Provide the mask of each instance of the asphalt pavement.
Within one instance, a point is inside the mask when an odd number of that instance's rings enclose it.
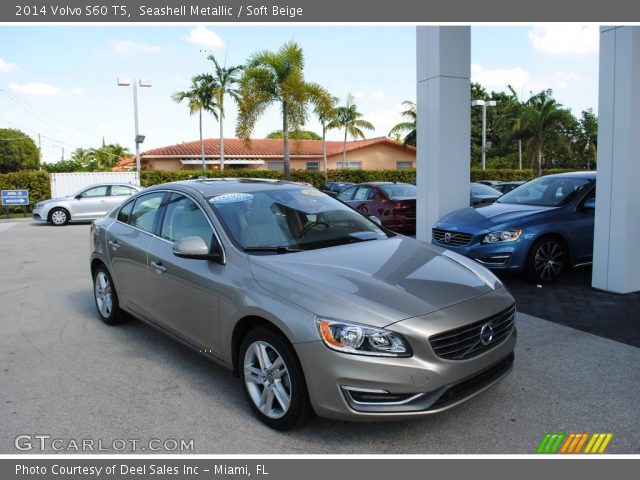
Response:
[[[607,453],[640,454],[640,349],[519,312],[517,323],[519,334],[514,372],[498,385],[462,405],[441,414],[408,422],[374,423],[350,423],[317,419],[295,430],[283,433],[270,430],[255,419],[243,396],[240,382],[225,370],[137,320],[112,328],[101,323],[95,311],[88,261],[89,249],[89,225],[69,225],[61,228],[25,221],[0,222],[0,407],[0,455],[21,453],[14,447],[17,435],[47,435],[61,440],[58,447],[68,447],[72,441],[99,440],[112,447],[115,439],[138,440],[136,453],[150,453],[143,449],[150,439],[193,440],[193,450],[184,453],[219,454],[518,454],[533,453],[546,432],[613,432]],[[50,448],[44,452],[34,449],[24,453],[57,453]],[[164,449],[159,453],[180,453]],[[67,449],[59,453],[75,453]]]

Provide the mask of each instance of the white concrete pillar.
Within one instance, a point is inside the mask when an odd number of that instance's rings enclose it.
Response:
[[[443,27],[417,27],[417,135],[417,209],[416,238],[430,243],[432,226],[444,214],[469,205],[470,151],[470,27],[447,26]]]
[[[596,202],[592,286],[598,289],[619,293],[628,293],[640,290],[640,63],[640,27],[608,27],[601,27],[600,38],[598,154],[597,171],[597,198]]]

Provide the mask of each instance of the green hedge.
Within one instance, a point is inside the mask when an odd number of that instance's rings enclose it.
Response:
[[[142,170],[141,175],[141,183],[144,187],[169,182],[197,178],[203,175],[211,178],[232,177],[243,177],[283,179],[282,172],[268,170],[246,169],[228,169],[223,172],[215,171],[176,171]],[[4,174],[0,174],[0,189],[29,189],[29,211],[38,202],[51,197],[49,173],[42,171],[22,171]],[[390,170],[362,170],[346,169],[344,170],[329,170],[326,177],[330,181],[344,181],[358,183],[372,181],[395,181],[412,183],[416,181],[416,169]],[[486,180],[497,180],[506,181],[529,180],[535,178],[534,170],[500,169],[488,169],[484,171],[477,168],[471,168],[471,181]],[[324,173],[320,171],[292,170],[292,181],[309,182],[317,187],[321,187],[325,181]],[[570,169],[552,169],[544,171],[544,175],[573,171]],[[20,213],[21,207],[11,207],[11,211]]]

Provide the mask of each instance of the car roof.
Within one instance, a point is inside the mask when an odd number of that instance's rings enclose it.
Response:
[[[314,188],[309,186],[281,180],[252,178],[209,178],[205,179],[189,180],[166,183],[153,186],[146,190],[153,190],[171,188],[178,190],[196,191],[205,197],[209,197],[227,193],[247,193],[263,191],[271,189],[305,189]]]

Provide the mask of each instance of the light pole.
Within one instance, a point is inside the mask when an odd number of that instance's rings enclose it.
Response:
[[[137,90],[137,86],[144,87],[151,87],[152,85],[151,81],[147,80],[134,80],[133,82],[127,78],[118,78],[118,86],[133,86],[133,94],[134,116],[135,137],[136,155],[136,170],[139,175],[141,169],[140,160],[140,145],[144,140],[146,136],[139,134],[138,121],[138,109]]]
[[[485,171],[486,159],[486,152],[487,148],[486,143],[486,111],[487,107],[492,107],[496,106],[497,102],[493,100],[484,100],[481,99],[477,100],[473,100],[471,104],[473,106],[482,106],[482,170]]]

